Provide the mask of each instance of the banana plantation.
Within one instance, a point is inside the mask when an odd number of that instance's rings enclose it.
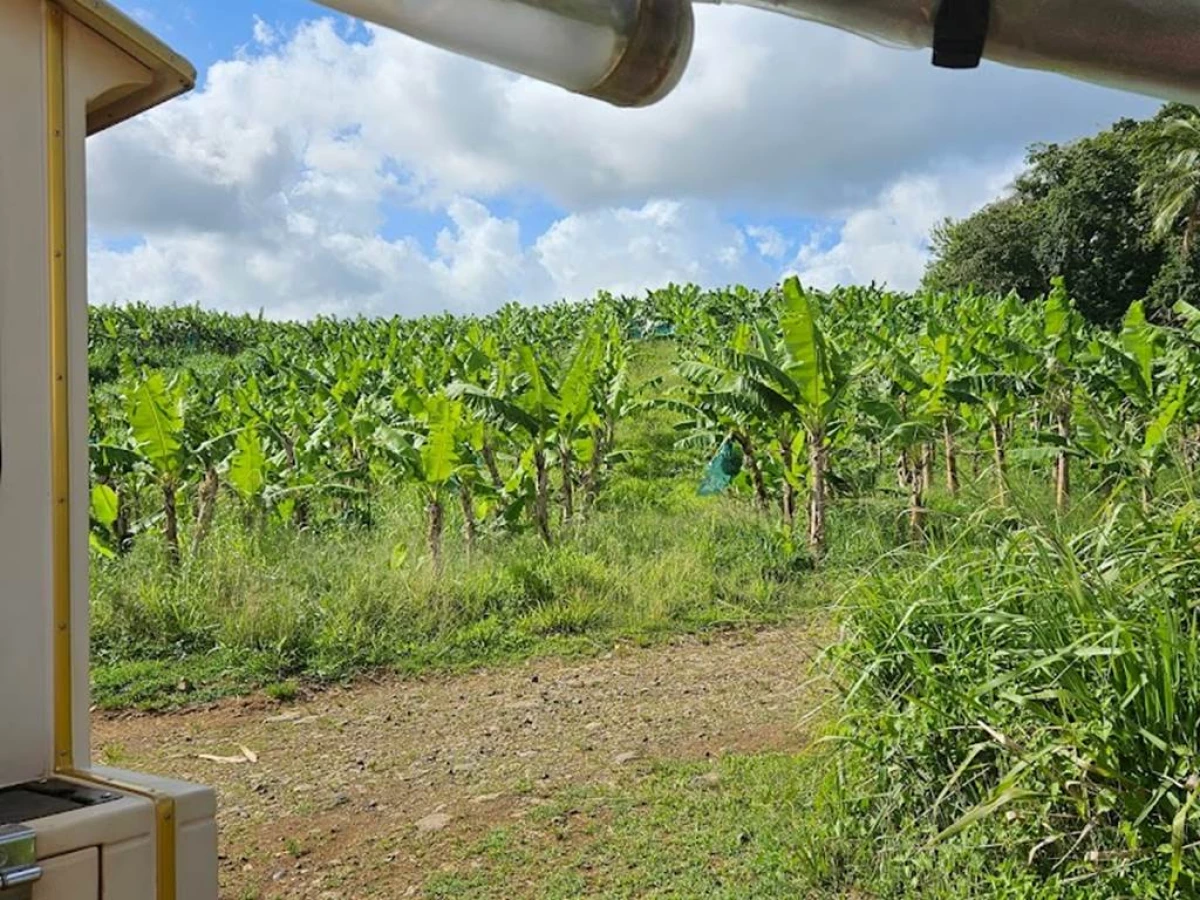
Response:
[[[965,478],[990,482],[992,504],[1009,505],[1013,472],[1033,473],[1065,514],[1079,485],[1113,505],[1133,503],[1150,512],[1163,471],[1196,463],[1197,392],[1188,389],[1197,360],[1200,312],[1182,305],[1171,327],[1151,323],[1135,303],[1118,331],[1093,328],[1076,312],[1060,281],[1040,302],[972,295],[902,295],[866,288],[813,293],[792,278],[775,291],[706,291],[674,287],[634,299],[603,295],[589,303],[534,310],[511,306],[486,319],[363,320],[281,324],[181,310],[101,309],[93,316],[92,547],[104,557],[124,553],[140,540],[160,541],[173,567],[201,554],[220,506],[251,529],[269,524],[300,530],[372,525],[381,491],[399,485],[418,493],[425,513],[427,562],[438,569],[448,521],[458,527],[469,550],[482,538],[530,530],[549,545],[587,516],[629,453],[620,443],[621,422],[647,409],[671,414],[679,446],[692,454],[697,485],[710,467],[706,490],[742,497],[820,560],[826,552],[826,511],[844,498],[878,495],[895,499],[910,543],[924,542],[933,490],[956,496]],[[662,342],[674,346],[672,370],[639,380],[631,376],[631,359]]]

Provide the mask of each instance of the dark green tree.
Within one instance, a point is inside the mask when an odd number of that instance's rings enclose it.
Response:
[[[1190,256],[1200,232],[1200,108],[1174,105],[1164,109],[1151,125],[1146,143],[1140,195],[1148,201],[1153,215],[1152,225],[1154,238],[1164,241],[1180,237],[1179,252],[1183,258]]]
[[[1180,299],[1193,305],[1200,303],[1200,111],[1196,107],[1170,104],[1161,111],[1152,124],[1143,156],[1143,169],[1140,196],[1149,206],[1153,219],[1153,237],[1166,247],[1164,263],[1148,293],[1146,306],[1161,319]]]
[[[1040,224],[1034,219],[1035,207],[1015,196],[992,203],[974,215],[958,221],[946,220],[935,228],[932,236],[933,260],[925,274],[924,287],[936,291],[948,291],[971,286],[983,292],[1001,295],[1014,291],[1027,300],[1042,294],[1046,288],[1046,279],[1037,257],[1037,239]]]
[[[1163,264],[1163,246],[1151,237],[1153,216],[1137,192],[1143,175],[1142,152],[1150,125],[1124,119],[1103,133],[1068,145],[1041,145],[1030,152],[1030,169],[1017,180],[1018,194],[1035,207],[1039,219],[1037,257],[1047,279],[1060,274],[1082,313],[1097,323],[1110,324],[1117,322],[1133,302],[1144,299]]]
[[[991,292],[1015,291],[1025,298],[1047,291],[1052,277],[1062,276],[1080,311],[1093,322],[1115,325],[1132,303],[1148,296],[1168,257],[1165,242],[1154,234],[1154,212],[1140,185],[1154,176],[1146,149],[1160,125],[1159,119],[1143,122],[1125,119],[1097,135],[1068,144],[1038,144],[1030,149],[1027,168],[1016,180],[1011,194],[961,221],[943,224],[933,235],[934,257],[926,273],[925,286],[937,290],[963,289],[971,285]]]

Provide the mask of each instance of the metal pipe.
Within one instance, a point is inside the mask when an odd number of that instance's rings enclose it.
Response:
[[[992,0],[990,25],[984,51],[985,58],[1017,67],[1054,71],[1091,82],[1190,103],[1200,102],[1200,0]],[[890,45],[930,47],[933,39],[933,23],[941,0],[696,0],[711,3],[730,2],[800,17],[866,36]]]
[[[646,106],[667,95],[679,80],[688,61],[693,35],[691,0],[319,0],[328,6],[406,33],[424,41],[623,106]],[[1200,102],[1200,0],[993,0],[984,57],[1004,64],[1059,72],[1079,79],[1185,102]],[[732,3],[813,20],[894,46],[929,47],[933,42],[934,20],[944,0],[694,0],[709,3]]]
[[[692,0],[321,0],[325,4],[346,13],[405,33],[425,42],[622,106],[644,106],[658,101],[674,88],[686,67],[693,40]]]

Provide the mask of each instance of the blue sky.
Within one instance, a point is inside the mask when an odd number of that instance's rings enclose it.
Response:
[[[207,68],[213,63],[230,57],[238,47],[251,45],[253,37],[253,24],[255,15],[273,26],[292,28],[304,19],[326,14],[343,20],[348,28],[354,27],[350,20],[330,10],[318,8],[308,0],[264,0],[254,3],[187,0],[180,2],[169,0],[131,0],[117,5],[186,56],[197,68],[202,79]]]
[[[943,217],[965,215],[1005,191],[1029,143],[1089,134],[1124,115],[1150,115],[1155,102],[1042,74],[986,65],[976,73],[932,70],[926,54],[888,49],[809,23],[734,6],[697,8],[697,42],[685,79],[670,97],[648,110],[619,110],[354,22],[306,0],[117,0],[117,4],[193,61],[201,75],[195,92],[99,136],[90,144],[91,293],[98,302],[192,303],[286,315],[483,311],[507,301],[544,302],[605,289],[632,292],[669,281],[767,284],[792,271],[818,286],[875,280],[908,289],[918,282],[927,257],[929,230]]]

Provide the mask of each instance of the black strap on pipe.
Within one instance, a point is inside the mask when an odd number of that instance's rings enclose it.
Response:
[[[978,67],[982,57],[990,24],[991,0],[941,0],[934,21],[933,66],[954,69],[969,69]]]

